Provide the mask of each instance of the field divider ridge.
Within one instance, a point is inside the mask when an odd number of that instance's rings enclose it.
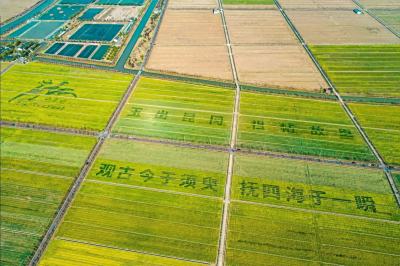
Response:
[[[45,125],[28,123],[24,123],[7,121],[0,120],[0,126],[4,126],[12,128],[23,129],[32,129],[49,132],[56,133],[64,133],[72,135],[85,136],[97,136],[101,133],[99,131],[87,130],[78,129],[70,128],[64,128]]]
[[[1,75],[7,72],[16,62],[17,61],[12,61],[6,68],[2,69],[0,75]]]
[[[144,68],[144,64],[142,63],[139,71],[129,85],[126,91],[109,120],[103,132],[99,135],[98,140],[89,155],[77,178],[74,182],[67,195],[63,201],[61,206],[58,210],[56,215],[38,247],[35,252],[28,265],[31,266],[37,265],[45,251],[50,241],[54,236],[66,213],[74,199],[87,175],[92,167],[98,154],[106,139],[109,138],[111,130],[129,99],[136,87]],[[146,52],[146,57],[149,50],[149,48]]]
[[[278,0],[274,0],[274,1],[280,12],[293,32],[300,42],[302,46],[305,50],[324,79],[330,87],[342,107],[364,140],[368,147],[375,157],[383,170],[388,181],[398,206],[400,208],[400,194],[390,170],[390,169],[383,159],[383,158],[375,147],[370,140],[367,134],[361,126],[358,121],[356,117],[352,112],[337,90],[333,83],[325,72],[320,64],[313,54],[308,46],[302,36],[286,13],[283,9]]]
[[[232,120],[231,135],[228,164],[227,175],[224,192],[222,218],[221,223],[217,257],[216,264],[217,266],[221,266],[225,265],[225,256],[226,252],[228,228],[229,220],[229,210],[231,198],[231,194],[232,180],[234,168],[234,159],[236,147],[238,128],[238,123],[240,104],[240,90],[241,90],[235,61],[233,53],[231,41],[228,28],[226,21],[222,0],[218,0],[218,7],[221,19],[229,57],[231,69],[235,85],[235,93],[234,106]]]

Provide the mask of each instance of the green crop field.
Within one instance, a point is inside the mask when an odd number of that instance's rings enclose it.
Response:
[[[351,109],[375,146],[388,164],[400,165],[400,105],[384,105],[372,104],[350,103],[349,105]]]
[[[227,265],[249,265],[253,266],[278,265],[320,265],[324,264],[343,265],[395,265],[399,262],[400,250],[400,226],[399,222],[366,219],[355,216],[346,216],[334,214],[303,211],[299,209],[289,209],[233,202],[230,209],[230,217],[228,237]]]
[[[355,45],[351,46],[327,46],[312,46],[311,49],[321,65],[342,95],[370,96],[375,97],[400,97],[400,77],[399,73],[400,69],[400,45],[367,45],[359,46]]]
[[[100,245],[107,249],[122,249],[135,252],[144,252],[152,254],[206,262],[214,262],[216,257],[222,207],[222,198],[227,165],[227,154],[158,144],[136,142],[124,140],[111,139],[106,142],[88,176],[59,229],[55,240],[73,241],[90,244],[73,247],[70,253],[85,256],[91,246]],[[60,261],[65,254],[54,240],[45,256],[45,262]]]
[[[395,183],[398,189],[400,190],[400,172],[398,171],[394,171],[396,172],[392,172],[393,177],[395,181]]]
[[[89,261],[93,265],[111,266],[118,265],[130,265],[153,266],[159,265],[168,266],[193,266],[204,265],[197,263],[150,255],[133,252],[129,251],[113,249],[82,243],[73,242],[59,239],[53,241],[53,242],[45,256],[41,261],[39,265],[44,266],[78,266],[87,265]]]
[[[222,196],[224,189],[228,155],[227,153],[175,147],[166,145],[119,140],[112,139],[106,143],[98,157],[88,177],[90,180],[147,187],[213,196]],[[120,158],[123,153],[124,157]]]
[[[241,99],[238,142],[240,147],[250,149],[266,150],[336,158],[350,160],[371,161],[375,160],[360,135],[338,103],[333,101],[315,100],[311,99],[242,92]]]
[[[223,3],[228,5],[230,4],[243,5],[241,4],[247,5],[245,4],[254,5],[273,5],[274,3],[274,1],[272,0],[223,0]]]
[[[95,142],[94,138],[58,134],[28,130],[22,130],[6,128],[1,128],[1,237],[1,265],[26,265],[46,231],[64,197],[83,164],[88,154]]]
[[[100,245],[114,249],[121,249],[202,261],[211,262],[215,260],[218,242],[222,202],[221,200],[196,196],[189,196],[135,188],[124,185],[99,183],[90,181],[86,181],[75,199],[58,231],[55,239],[65,239],[71,241],[83,242],[93,245]],[[77,250],[72,253],[80,253],[84,251]],[[50,245],[50,253],[54,241]],[[52,259],[48,254],[46,258]]]
[[[92,130],[100,130],[104,128],[127,88],[132,77],[127,75],[101,71],[38,63],[30,63],[25,65],[16,65],[2,75],[1,94],[1,115],[3,120],[10,121],[40,124],[62,127]]]
[[[400,220],[400,213],[388,182],[382,170],[330,164],[314,162],[307,162],[291,159],[271,158],[263,156],[247,155],[240,154],[236,157],[232,192],[232,198],[243,200],[319,210],[353,214],[396,220]],[[367,201],[371,205],[367,207],[362,204]]]
[[[380,19],[387,25],[392,29],[399,34],[400,34],[400,9],[382,9],[384,10],[378,9],[369,9],[369,13],[370,12],[375,15]]]
[[[229,89],[171,81],[146,78],[141,78],[135,90],[114,129],[114,133],[125,134],[158,138],[164,138],[181,141],[196,142],[210,144],[228,144],[230,139],[230,132],[232,120],[233,103],[234,91]]]

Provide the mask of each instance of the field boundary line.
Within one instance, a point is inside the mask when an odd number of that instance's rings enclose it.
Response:
[[[363,168],[375,169],[379,168],[372,164],[361,161],[356,161],[352,162],[333,158],[326,157],[326,158],[280,152],[269,151],[240,148],[240,149],[235,148],[232,152],[240,154],[244,154],[269,157],[304,161],[315,162],[337,165],[344,165]],[[144,137],[122,133],[111,132],[108,138],[149,143],[161,144],[194,149],[207,150],[221,152],[229,152],[230,148],[222,145],[206,144],[199,144],[180,141],[147,137]],[[70,128],[60,128],[33,124],[4,121],[0,121],[0,126],[8,128],[29,129],[54,133],[61,133],[79,136],[90,136],[97,137],[102,132],[90,131],[86,131]],[[400,170],[400,168],[394,167],[395,170]]]
[[[378,222],[389,223],[393,224],[400,225],[400,221],[389,220],[382,218],[375,218],[366,216],[362,216],[349,214],[335,212],[323,211],[312,209],[307,209],[289,206],[279,205],[269,203],[265,203],[250,201],[235,199],[231,201],[235,202],[245,204],[255,205],[268,207],[273,208],[283,209],[296,211],[309,213],[316,214],[323,214],[327,215],[340,216],[344,217],[351,218],[366,220]]]
[[[70,128],[65,128],[50,126],[46,125],[29,123],[25,123],[6,121],[0,120],[0,126],[3,127],[13,128],[20,129],[30,129],[35,130],[44,131],[52,133],[61,133],[79,136],[97,136],[102,132],[98,131],[85,130]]]
[[[240,99],[240,95],[241,89],[239,81],[238,74],[234,57],[231,40],[225,16],[223,4],[222,0],[217,0],[218,8],[219,11],[225,38],[233,79],[235,86],[235,94],[232,118],[230,147],[226,180],[224,192],[222,216],[221,219],[221,223],[216,262],[216,266],[225,266],[225,260],[229,222],[229,211],[231,200],[232,181],[233,177],[235,155],[239,121]]]
[[[393,34],[397,37],[400,38],[400,34],[395,31],[392,27],[388,25],[381,19],[371,12],[366,8],[357,0],[352,0],[356,6],[357,6],[363,11],[378,22]]]
[[[16,61],[12,61],[6,68],[2,69],[0,75],[1,75],[7,72],[10,68],[16,64]]]
[[[58,237],[55,239],[70,242],[82,244],[93,246],[101,247],[110,249],[124,251],[128,252],[141,254],[154,256],[179,260],[203,264],[207,265],[209,264],[208,262],[193,260],[182,258],[172,256],[168,256],[160,254],[142,251],[124,248],[117,247],[90,242],[79,240],[63,237]]]
[[[286,13],[283,9],[278,0],[274,0],[274,1],[283,17],[284,17],[288,25],[298,39],[302,46],[309,56],[312,61],[327,83],[331,88],[338,101],[361,135],[368,147],[372,152],[381,166],[386,176],[394,197],[397,203],[397,207],[400,208],[400,193],[396,185],[393,177],[388,166],[385,162],[383,158],[370,140],[367,134],[359,123],[356,117],[341,96],[334,85],[317,60],[306,43],[302,36]]]
[[[112,186],[118,187],[122,187],[141,190],[145,190],[154,192],[172,194],[185,196],[192,197],[204,198],[216,200],[220,200],[221,198],[217,196],[212,196],[199,194],[183,192],[170,190],[160,189],[151,187],[147,187],[135,185],[123,184],[112,182],[103,181],[92,179],[87,179],[86,181],[88,182],[95,183]]]

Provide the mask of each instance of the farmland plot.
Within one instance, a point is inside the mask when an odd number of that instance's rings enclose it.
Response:
[[[41,266],[77,266],[88,265],[88,262],[98,265],[107,266],[122,265],[135,265],[152,266],[156,265],[173,266],[198,266],[203,264],[157,256],[134,252],[114,249],[82,243],[73,242],[59,239],[60,240],[54,240],[45,256],[40,263]],[[75,257],[70,257],[72,253]]]
[[[146,78],[141,78],[134,92],[124,110],[114,129],[114,133],[119,134],[124,134],[157,138],[164,138],[179,141],[195,142],[209,144],[228,145],[230,138],[230,133],[232,118],[233,103],[234,91],[230,89],[171,81],[161,80]]]
[[[206,9],[215,8],[217,4],[217,0],[170,0],[168,4],[168,7],[172,9],[175,8],[202,8]]]
[[[213,15],[211,10],[178,10],[168,9],[163,20],[154,48],[145,69],[156,71],[207,78],[222,80],[232,80],[232,76],[226,44],[220,16]]]
[[[388,26],[398,34],[400,34],[400,3],[398,9],[383,9],[385,10],[376,9],[368,10],[380,19]]]
[[[222,152],[215,152],[185,148],[179,148],[172,146],[113,139],[106,143],[93,167],[94,170],[89,174],[88,179],[96,181],[147,187],[213,196],[217,196],[221,197],[223,195],[228,155]],[[125,155],[121,159],[121,154]]]
[[[368,220],[361,217],[337,215],[337,214],[309,212],[298,209],[288,209],[277,207],[232,202],[228,236],[227,265],[249,265],[253,266],[278,265],[319,265],[324,264],[349,265],[396,265],[400,254],[400,231],[399,222],[383,220]]]
[[[216,198],[208,198],[178,194],[174,194],[131,187],[126,185],[98,183],[88,180],[83,185],[59,229],[54,240],[50,243],[49,254],[44,256],[49,260],[57,259],[59,252],[52,252],[57,244],[56,240],[61,240],[85,243],[91,246],[98,245],[112,250],[121,249],[128,251],[149,253],[155,255],[169,256],[206,262],[214,262],[217,251],[222,201]],[[84,246],[72,251],[72,257],[83,252]],[[55,258],[50,257],[53,253]]]
[[[350,9],[350,10],[356,7],[356,6],[352,0],[279,0],[280,3],[282,7],[288,10],[291,9],[339,9],[337,8],[344,9]],[[320,12],[318,11],[312,11],[315,12]]]
[[[37,63],[31,63],[26,65],[17,65],[2,75],[1,98],[1,115],[3,120],[16,122],[41,124],[62,127],[95,130],[102,130],[113,112],[130,82],[132,76],[100,71]]]
[[[331,101],[318,100],[256,93],[241,92],[241,100],[239,126],[238,145],[243,148],[249,149],[274,151],[335,158],[349,160],[371,161],[375,160],[371,153],[356,129],[338,103]]]
[[[351,109],[375,146],[388,164],[400,165],[400,106],[396,105],[386,105],[349,103]]]
[[[285,22],[279,11],[275,10],[227,10],[226,13],[227,20],[233,45],[233,51],[237,67],[239,78],[242,83],[254,84],[259,86],[289,89],[295,89],[311,91],[319,91],[327,86],[323,79]]]
[[[377,97],[400,97],[400,45],[375,45],[373,46],[311,46],[312,51],[327,74],[342,95],[368,96]]]
[[[2,141],[1,146],[1,219],[1,265],[26,265],[41,240],[52,220],[57,210],[87,157],[87,156],[95,142],[95,138],[82,137],[44,132],[6,128],[1,128]]]
[[[400,214],[395,199],[385,175],[381,169],[374,169],[314,162],[308,162],[291,159],[274,158],[261,156],[238,154],[235,161],[235,165],[232,194],[233,198],[247,201],[316,210],[381,218],[389,220],[400,220]]]
[[[358,0],[360,3],[369,9],[374,8],[400,8],[400,4],[399,1],[395,0]]]
[[[350,9],[345,11],[341,10],[341,11],[330,9],[325,10],[287,10],[288,15],[307,43],[314,45],[355,44],[396,44],[400,43],[400,39],[398,38],[377,21],[373,18],[366,14],[362,15],[357,15]]]

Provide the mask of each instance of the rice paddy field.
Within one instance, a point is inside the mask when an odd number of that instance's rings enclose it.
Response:
[[[400,69],[400,39],[368,14],[356,14],[357,0],[222,0],[223,13],[217,0],[152,0],[142,19],[133,21],[133,32],[126,27],[149,2],[142,0],[59,0],[52,3],[45,1],[12,22],[4,25],[7,30],[6,41],[22,40],[21,46],[6,45],[0,49],[1,59],[22,61],[1,74],[1,150],[1,218],[0,265],[28,265],[36,252],[40,266],[112,266],[117,265],[174,266],[224,265],[229,266],[333,265],[400,266],[400,211],[396,188],[400,189]],[[397,31],[399,3],[395,0],[358,0],[363,6]],[[353,114],[356,122],[329,90],[325,80],[304,47],[309,47]],[[140,70],[124,69],[126,57],[139,47],[145,64]],[[37,51],[18,59],[15,47],[24,47],[24,40],[35,40],[42,45]],[[358,122],[386,164],[381,166],[357,129]],[[50,237],[43,239],[53,221],[57,226]],[[109,59],[114,52],[120,57],[114,67]],[[285,12],[303,38],[287,24]],[[53,220],[62,203],[64,216]],[[45,244],[45,249],[38,250],[39,244]],[[10,64],[1,62],[2,70]]]
[[[154,79],[142,77],[139,82],[127,105],[125,107],[113,131],[116,134],[121,134],[145,137],[168,139],[178,141],[193,142],[207,144],[228,145],[230,138],[230,132],[232,117],[234,90],[230,89],[172,81]]]
[[[223,181],[227,158],[225,154],[218,152],[207,152],[146,143],[139,143],[123,140],[111,140],[106,143],[88,177],[68,212],[45,256],[43,263],[60,260],[65,252],[62,246],[75,244],[71,251],[72,256],[86,253],[90,250],[99,246],[112,252],[117,249],[127,251],[125,256],[142,256],[136,253],[141,253],[175,257],[185,260],[192,260],[204,263],[214,261],[216,256],[218,241],[222,202]],[[127,155],[123,160],[118,155],[122,152]],[[94,256],[91,251],[85,256]]]
[[[362,46],[356,45],[354,46],[311,46],[312,51],[330,78],[341,94],[346,95],[373,97],[391,97],[400,98],[400,76],[398,75],[400,70],[400,45],[384,45]]]
[[[355,103],[350,103],[349,105],[353,112],[354,112],[360,123],[368,135],[370,139],[379,151],[386,162],[392,165],[400,165],[400,106],[398,105],[369,104]]]
[[[369,11],[380,19],[393,30],[398,34],[400,34],[400,3],[398,9],[375,9],[369,10]]]
[[[234,201],[231,206],[226,259],[228,265],[315,265],[328,264],[351,265],[396,265],[400,254],[399,245],[400,237],[399,222],[376,219],[372,220],[359,217],[339,215],[331,213],[311,212],[298,209],[289,209],[276,206],[260,205]]]
[[[330,157],[339,159],[363,161],[374,161],[374,158],[356,129],[338,103],[334,101],[317,100],[285,96],[280,96],[247,92],[241,92],[241,100],[239,124],[238,146],[245,149],[272,151],[324,157]]]
[[[371,217],[392,220],[400,220],[400,212],[397,206],[388,181],[382,170],[314,162],[307,162],[290,159],[276,158],[252,155],[238,154],[235,160],[234,178],[232,188],[232,198],[243,201],[265,204],[269,204],[306,209]],[[361,202],[368,197],[372,208],[363,208]]]
[[[98,157],[93,167],[93,171],[88,175],[88,180],[95,182],[106,183],[110,182],[122,185],[138,186],[204,195],[222,197],[225,183],[226,170],[228,157],[226,153],[192,149],[184,149],[173,146],[113,139],[106,143]],[[127,155],[121,159],[122,153]]]
[[[132,77],[127,75],[110,72],[99,71],[39,63],[31,63],[26,65],[16,65],[8,71],[2,75],[1,98],[1,115],[3,120],[16,122],[40,124],[52,126],[90,130],[102,130],[110,117],[128,86]]]
[[[45,233],[60,205],[87,157],[95,142],[95,138],[73,136],[73,135],[58,134],[39,131],[14,129],[2,127],[1,132],[2,139],[1,144],[1,233],[1,265],[26,265]]]

